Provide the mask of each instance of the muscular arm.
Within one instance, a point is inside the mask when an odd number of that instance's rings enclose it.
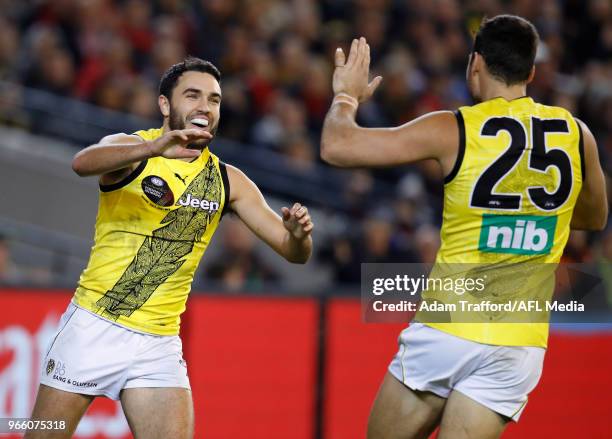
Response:
[[[105,184],[111,184],[119,181],[129,174],[145,159],[158,156],[174,159],[192,159],[199,156],[201,152],[199,149],[190,149],[189,145],[198,140],[212,138],[211,134],[203,130],[197,129],[170,130],[158,138],[151,141],[145,141],[136,135],[118,134],[105,137],[97,144],[89,146],[75,155],[72,164],[73,170],[80,176],[100,175],[100,183]]]
[[[455,163],[459,142],[459,133],[456,118],[452,112],[444,111],[429,113],[399,127],[389,128],[362,128],[354,121],[356,109],[343,101],[333,103],[324,122],[321,145],[321,158],[332,165],[343,167],[380,166],[390,166],[401,165],[425,159],[436,159],[441,163],[445,176],[449,173]]]
[[[297,263],[306,263],[312,253],[312,240],[310,233],[313,227],[306,209],[301,210],[299,205],[293,206],[291,216],[288,209],[284,208],[285,221],[270,208],[258,188],[246,175],[236,168],[228,165],[228,177],[231,189],[230,207],[250,229],[254,233],[280,255],[290,262]],[[287,227],[293,228],[292,233]]]
[[[590,230],[602,230],[607,225],[608,209],[608,202],[606,192],[606,183],[603,171],[600,162],[596,142],[593,135],[587,126],[581,121],[577,121],[582,129],[583,137],[585,174],[582,188],[575,206],[571,222],[571,229]]]
[[[78,152],[73,159],[72,166],[73,170],[80,176],[100,175],[100,181],[104,184],[111,184],[120,180],[134,170],[140,162],[152,156],[152,152],[149,143],[134,135],[129,135],[121,133],[104,137],[99,143],[90,146]]]

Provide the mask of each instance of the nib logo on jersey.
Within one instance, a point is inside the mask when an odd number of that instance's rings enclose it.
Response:
[[[549,254],[553,244],[557,220],[556,216],[497,215],[483,214],[479,245],[479,250],[483,252],[529,255],[538,255]]]

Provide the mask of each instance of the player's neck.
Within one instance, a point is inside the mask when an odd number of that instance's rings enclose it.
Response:
[[[508,101],[509,101],[526,96],[526,83],[508,86],[498,81],[492,80],[486,81],[481,85],[481,94],[482,102],[501,97]]]

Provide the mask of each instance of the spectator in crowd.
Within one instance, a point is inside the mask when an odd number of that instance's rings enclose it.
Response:
[[[353,232],[331,237],[327,244],[322,247],[319,256],[323,262],[331,263],[334,268],[334,281],[341,284],[358,284],[361,279],[361,263],[388,263],[392,262],[415,263],[420,262],[418,253],[412,241],[400,240],[393,210],[382,206],[372,210],[365,219],[357,233]]]
[[[254,291],[261,290],[264,285],[277,281],[279,276],[273,269],[266,264],[256,250],[254,236],[243,223],[235,218],[224,218],[222,234],[222,254],[215,258],[214,263],[209,266],[206,271],[206,277],[218,283],[225,289],[232,291],[242,291],[247,290]]]
[[[0,233],[0,286],[46,285],[50,284],[52,277],[50,270],[44,267],[34,267],[24,266],[15,262],[11,255],[11,249],[10,240],[4,235]]]
[[[19,31],[16,25],[7,19],[0,16],[0,80],[16,80],[17,67],[14,60],[18,59],[20,42],[19,39]]]
[[[0,234],[0,285],[13,285],[18,284],[24,281],[24,277],[18,267],[12,262],[10,255],[10,249],[7,238],[3,235]]]

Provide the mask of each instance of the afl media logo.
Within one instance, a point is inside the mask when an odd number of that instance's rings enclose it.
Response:
[[[164,207],[171,206],[174,202],[174,195],[166,181],[158,176],[148,176],[142,180],[141,188],[149,200],[158,205]]]
[[[53,359],[49,359],[46,366],[46,374],[49,375],[54,370],[55,366],[55,362]]]

